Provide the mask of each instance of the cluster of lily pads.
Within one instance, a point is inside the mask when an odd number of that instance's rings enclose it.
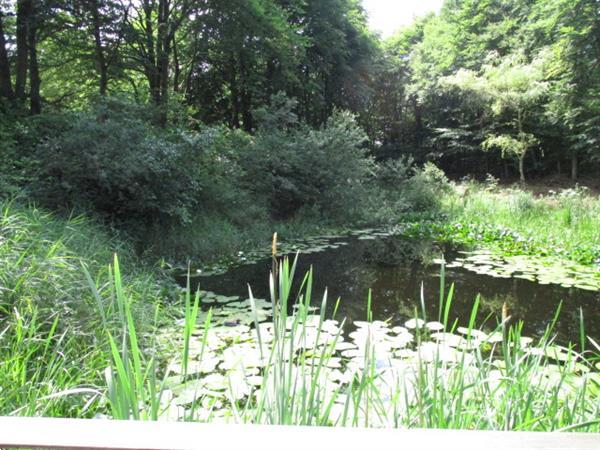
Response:
[[[383,229],[373,228],[354,230],[347,230],[334,234],[330,234],[301,239],[277,242],[277,254],[281,256],[299,253],[304,254],[318,253],[326,250],[335,249],[349,244],[348,238],[355,237],[361,240],[372,240],[395,235],[399,233],[398,227]],[[239,252],[235,258],[219,263],[194,269],[191,274],[192,277],[201,277],[219,275],[227,272],[230,268],[247,264],[253,264],[259,261],[264,260],[272,256],[272,246],[266,245],[262,248],[247,252]],[[177,271],[187,275],[187,269]]]
[[[465,257],[460,257],[448,263],[447,267],[452,268],[460,267],[478,273],[495,277],[506,278],[512,277],[525,279],[542,284],[556,284],[566,288],[574,288],[592,291],[600,291],[600,267],[576,262],[554,256],[534,255],[529,250],[532,240],[527,240],[514,233],[498,227],[492,227],[493,231],[469,231],[469,237],[474,233],[480,238],[492,233],[492,239],[507,239],[516,244],[522,253],[516,252],[502,252],[485,249],[462,252]],[[277,253],[282,256],[296,253],[305,254],[320,252],[349,244],[351,238],[362,240],[376,240],[395,236],[429,238],[448,238],[447,226],[440,229],[437,224],[415,224],[408,223],[386,228],[373,228],[347,231],[333,235],[326,235],[303,240],[277,243]],[[249,253],[240,253],[235,261],[194,270],[191,276],[210,276],[224,273],[233,266],[253,263],[271,257],[272,248],[265,248]],[[467,228],[457,225],[452,227],[453,233]],[[442,260],[433,260],[438,263]]]
[[[568,250],[560,240],[540,240],[529,236],[525,236],[509,228],[497,224],[453,223],[441,222],[437,220],[423,220],[402,225],[402,234],[409,237],[424,238],[446,242],[451,242],[471,247],[489,247],[494,248],[504,255],[514,255],[549,256],[574,261],[582,265],[599,267],[600,263],[600,246],[591,243]]]
[[[289,315],[266,300],[222,295],[204,291],[199,294],[204,310],[198,317],[198,326],[192,337],[187,365],[177,356],[168,364],[162,399],[162,418],[210,421],[269,423],[288,423],[314,425],[424,426],[422,408],[437,393],[450,397],[459,395],[464,408],[476,408],[486,414],[501,415],[503,403],[513,401],[521,394],[513,390],[514,364],[536,366],[534,371],[522,370],[527,377],[519,381],[542,398],[548,391],[556,394],[562,405],[574,404],[584,392],[589,415],[600,413],[600,364],[595,365],[570,349],[545,342],[535,346],[531,338],[511,335],[500,329],[486,332],[469,327],[449,330],[444,323],[413,318],[398,326],[384,321],[354,322],[352,331],[345,331],[343,323],[327,319],[302,296]],[[165,329],[159,338],[164,349],[180,346],[178,323],[173,329]],[[547,405],[539,400],[530,406],[542,415]],[[449,398],[447,404],[437,406],[451,412],[456,398]],[[202,326],[208,319],[211,326]]]
[[[573,262],[551,257],[520,255],[501,255],[488,250],[460,251],[463,256],[455,259],[445,266],[449,268],[461,268],[481,274],[501,278],[517,278],[524,279],[541,284],[556,284],[566,288],[574,288],[592,291],[600,291],[600,270],[592,266],[586,266]],[[442,260],[433,261],[442,264]]]

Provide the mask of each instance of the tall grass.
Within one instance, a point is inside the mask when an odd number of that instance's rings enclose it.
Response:
[[[210,335],[217,330],[209,312],[200,312],[201,297],[188,286],[179,305],[184,315],[175,336],[167,336],[176,346],[165,345],[163,340],[172,310],[160,298],[150,274],[124,277],[116,257],[105,271],[90,259],[82,270],[79,257],[69,245],[71,233],[87,234],[85,222],[61,221],[36,211],[11,210],[11,205],[3,209],[0,252],[2,284],[0,342],[0,414],[90,417],[99,415],[122,419],[154,420],[168,418],[209,421],[214,419],[250,423],[338,426],[381,426],[511,430],[563,430],[600,431],[600,378],[597,365],[600,353],[597,342],[588,338],[582,325],[580,351],[556,345],[551,328],[531,346],[526,344],[521,325],[502,321],[496,331],[500,339],[468,339],[469,345],[449,354],[447,346],[431,341],[427,329],[416,329],[411,357],[399,358],[381,350],[376,323],[365,325],[365,344],[355,356],[339,359],[339,344],[347,338],[343,323],[333,332],[326,332],[328,295],[314,302],[311,271],[297,284],[296,261],[277,260],[276,275],[271,277],[272,334],[265,335],[251,290],[250,297],[255,324],[253,334],[261,353],[260,382],[243,396],[236,395],[232,378],[221,406],[199,384],[207,375],[189,370],[192,360],[203,359]],[[450,321],[453,290],[441,289],[439,318],[449,333],[458,325]],[[184,410],[174,402],[174,385],[191,387],[192,400]],[[475,338],[478,303],[476,299],[465,336]],[[168,368],[177,360],[183,369],[175,378]],[[315,304],[321,308],[316,320],[310,309]],[[78,249],[94,247],[82,238]],[[56,227],[47,237],[45,227]]]
[[[197,264],[210,264],[236,258],[239,252],[247,252],[261,248],[271,235],[275,228],[284,239],[295,239],[326,233],[340,227],[335,224],[328,223],[326,219],[310,212],[300,213],[293,218],[283,221],[276,221],[265,215],[254,217],[244,217],[240,220],[233,220],[223,216],[216,212],[203,213],[193,217],[190,223],[185,225],[175,225],[167,228],[162,224],[143,233],[147,253],[152,257],[166,258],[172,261],[181,261],[192,260]]]
[[[268,340],[262,334],[257,311],[254,307],[256,339],[260,348],[262,361],[262,382],[253,392],[241,398],[230,395],[225,414],[219,415],[219,420],[250,423],[337,426],[381,426],[508,430],[567,430],[600,431],[600,377],[594,363],[598,358],[598,349],[579,354],[571,347],[559,347],[553,342],[552,325],[533,347],[529,347],[522,335],[522,324],[499,323],[495,335],[503,336],[498,340],[474,340],[449,358],[447,346],[428,342],[428,332],[423,328],[418,331],[414,357],[408,360],[395,359],[379,350],[376,333],[371,336],[371,327],[362,357],[342,363],[349,379],[340,383],[332,383],[330,364],[336,357],[336,346],[343,338],[342,328],[327,339],[321,339],[321,330],[324,326],[327,297],[322,298],[315,334],[314,323],[310,325],[312,273],[306,274],[298,288],[294,288],[295,263],[284,260],[279,263],[277,279],[271,278],[271,291],[273,295],[273,333]],[[121,390],[123,396],[130,396],[130,385],[146,391],[135,400],[146,399],[145,408],[153,403],[152,395],[161,397],[163,386],[133,382]],[[128,362],[114,358],[115,367],[131,367],[131,373],[143,373],[135,352],[122,353]],[[456,326],[447,320],[454,290],[450,288],[442,303],[442,317],[449,332]],[[476,300],[468,325],[467,337],[476,336],[475,320],[478,304]],[[183,340],[192,335],[186,331],[194,309],[187,306]],[[205,401],[200,392],[192,407],[201,409]],[[205,339],[211,327],[206,323],[200,339]],[[295,313],[289,313],[291,302],[296,304]],[[552,352],[560,352],[560,362],[556,361]],[[194,415],[182,415],[190,420]],[[159,378],[145,378],[154,382]],[[183,357],[190,357],[184,350]]]
[[[123,243],[109,236],[105,229],[81,217],[64,219],[31,207],[24,207],[12,202],[2,202],[0,209],[0,414],[90,417],[102,411],[103,384],[101,374],[107,364],[106,349],[101,343],[104,338],[98,331],[102,329],[100,317],[81,267],[82,261],[97,280],[103,292],[108,290],[106,265],[110,260],[113,251],[121,251],[130,265],[135,259]],[[127,277],[128,291],[133,293],[136,300],[136,320],[140,326],[147,315],[143,300],[157,291],[156,274],[144,269],[138,269],[133,276]]]
[[[445,208],[451,220],[465,224],[471,224],[483,226],[493,225],[505,228],[509,232],[516,232],[524,239],[530,239],[540,253],[560,256],[588,263],[600,258],[600,198],[591,195],[581,188],[563,190],[536,197],[531,193],[518,188],[490,189],[482,185],[471,183],[461,187],[459,191],[445,197]]]

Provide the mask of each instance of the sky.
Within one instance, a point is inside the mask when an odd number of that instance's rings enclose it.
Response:
[[[371,28],[380,32],[384,38],[392,35],[400,27],[410,24],[414,18],[425,14],[432,11],[437,13],[443,4],[443,0],[363,0],[363,5],[369,16],[369,20]]]

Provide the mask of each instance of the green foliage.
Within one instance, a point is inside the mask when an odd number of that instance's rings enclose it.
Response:
[[[158,272],[143,266],[133,255],[129,246],[109,235],[108,230],[82,217],[63,219],[31,207],[25,208],[14,202],[1,201],[0,216],[0,319],[3,325],[0,335],[0,385],[4,388],[0,401],[0,413],[4,415],[91,417],[102,408],[100,400],[103,395],[100,376],[106,365],[106,356],[99,342],[101,326],[92,295],[82,269],[84,263],[94,278],[106,280],[106,263],[111,261],[113,252],[119,251],[128,265],[138,267],[124,278],[125,290],[131,298],[137,325],[142,330],[148,330],[147,310],[150,299],[158,296],[162,289],[163,281]],[[113,314],[115,305],[108,303],[104,307]],[[104,293],[108,287],[103,281],[99,289]]]
[[[482,146],[483,150],[500,149],[503,157],[514,156],[520,157],[525,154],[528,149],[538,144],[539,140],[534,137],[531,133],[521,133],[515,137],[508,135],[490,135],[483,141]]]
[[[470,246],[480,246],[496,248],[508,255],[555,256],[588,265],[600,263],[600,234],[596,225],[600,217],[600,201],[582,189],[567,189],[537,198],[530,193],[515,189],[490,189],[471,183],[466,190],[450,193],[445,198],[443,209],[447,215],[445,222],[415,224],[411,229],[417,234],[422,233],[436,239],[458,242]]]
[[[431,163],[427,163],[421,168],[416,171],[414,177],[407,181],[403,194],[409,206],[409,212],[434,213],[439,210],[444,196],[448,194],[450,190],[450,184],[443,171]]]
[[[314,208],[320,213],[332,219],[353,218],[358,212],[365,194],[365,187],[371,163],[363,148],[365,137],[350,113],[336,112],[321,129],[312,129],[296,122],[287,103],[275,107],[272,113],[261,112],[264,127],[258,130],[257,134],[239,154],[239,163],[243,170],[244,181],[247,187],[258,196],[266,199],[273,217],[291,217],[303,207]],[[272,128],[279,122],[279,128]],[[288,119],[281,121],[282,115]]]
[[[547,93],[549,85],[545,80],[544,66],[548,57],[543,50],[538,57],[530,63],[525,63],[521,55],[511,55],[498,61],[496,55],[488,55],[491,62],[483,66],[479,75],[472,71],[461,69],[452,76],[441,78],[442,85],[456,88],[475,98],[475,102],[479,101],[483,114],[491,114],[500,122],[487,127],[491,130],[502,128],[507,129],[504,134],[496,135],[491,131],[482,143],[483,150],[498,148],[502,151],[503,157],[514,156],[518,159],[521,180],[525,181],[524,160],[528,150],[540,142],[533,134],[524,130],[527,118],[539,104]],[[483,125],[487,124],[482,119]]]
[[[523,179],[526,166],[531,174],[546,174],[562,167],[567,160],[572,166],[571,175],[576,180],[579,159],[594,163],[598,138],[598,95],[599,77],[597,3],[592,0],[563,1],[492,0],[483,2],[472,1],[446,2],[440,13],[421,18],[386,42],[384,72],[397,75],[396,85],[387,85],[385,76],[377,81],[385,85],[384,95],[392,104],[377,99],[377,136],[385,136],[386,146],[398,152],[412,154],[419,161],[436,160],[446,169],[460,175],[473,174],[483,177],[486,172],[507,176],[517,167]],[[488,136],[502,137],[501,148],[518,163],[513,166],[485,152],[481,145]],[[582,169],[593,173],[598,166],[587,164]]]
[[[139,222],[168,219],[183,222],[189,220],[191,210],[196,203],[201,186],[196,159],[191,146],[174,137],[164,135],[160,136],[143,120],[127,111],[115,110],[103,104],[96,111],[77,114],[70,127],[58,136],[41,141],[37,147],[36,156],[39,161],[38,181],[33,186],[33,196],[43,204],[55,208],[65,207],[89,209],[111,220]]]

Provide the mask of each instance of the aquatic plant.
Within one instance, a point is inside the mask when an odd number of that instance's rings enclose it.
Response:
[[[280,261],[278,279],[271,279],[272,293],[279,292],[277,303],[254,298],[250,291],[247,301],[210,293],[201,293],[213,307],[216,323],[196,337],[207,342],[206,362],[191,352],[196,377],[184,382],[175,376],[165,388],[180,412],[171,407],[164,410],[168,417],[190,420],[315,425],[428,427],[509,430],[549,430],[572,429],[596,431],[600,429],[600,375],[595,362],[598,358],[597,349],[577,352],[572,346],[561,346],[555,342],[551,326],[538,341],[522,335],[522,323],[512,324],[502,321],[496,330],[487,333],[475,327],[479,300],[475,301],[469,322],[463,328],[449,321],[453,290],[441,298],[439,321],[431,322],[415,317],[402,326],[380,321],[355,322],[355,329],[345,329],[344,324],[325,317],[326,296],[321,300],[320,313],[316,314],[311,304],[312,272],[303,278],[291,309],[295,263]],[[193,416],[185,413],[191,404],[195,405]],[[165,339],[177,330],[167,331],[162,335]],[[177,375],[178,363],[172,371]]]

